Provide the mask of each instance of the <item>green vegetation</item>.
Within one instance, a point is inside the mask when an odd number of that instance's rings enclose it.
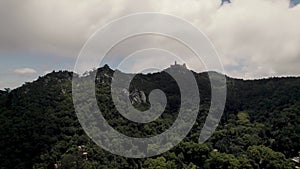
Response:
[[[158,156],[142,159],[130,159],[111,154],[96,145],[83,131],[77,119],[73,106],[71,94],[71,87],[72,73],[65,71],[51,73],[31,83],[27,83],[21,87],[11,91],[0,91],[0,169],[54,168],[56,165],[63,169],[72,168],[97,169],[128,168],[172,169],[177,168],[195,169],[199,168],[208,169],[227,169],[251,168],[255,169],[280,168],[294,168],[290,158],[298,155],[300,135],[300,78],[274,78],[250,81],[227,78],[228,89],[227,101],[224,113],[216,132],[209,140],[202,144],[198,143],[198,138],[210,106],[210,94],[209,79],[207,73],[194,74],[199,86],[201,100],[199,113],[197,121],[188,136],[179,144],[169,151]],[[139,124],[129,121],[117,112],[110,96],[110,85],[113,72],[106,66],[90,73],[97,73],[96,90],[99,106],[110,125],[120,132],[132,137],[148,137],[161,133],[170,127],[176,118],[181,101],[178,87],[175,81],[167,74],[163,72],[145,75],[136,75],[129,90],[137,89],[144,92],[147,97],[152,89],[159,88],[166,93],[168,101],[165,111],[157,120],[147,124]],[[134,104],[137,109],[144,110],[150,107],[148,103]]]

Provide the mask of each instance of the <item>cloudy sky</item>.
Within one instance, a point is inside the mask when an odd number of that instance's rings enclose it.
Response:
[[[206,34],[215,46],[220,56],[226,74],[233,77],[249,79],[276,76],[300,76],[300,4],[289,9],[289,0],[232,0],[232,4],[226,4],[220,7],[221,0],[161,0],[157,1],[149,0],[91,0],[87,1],[73,0],[26,0],[22,1],[12,0],[0,0],[0,19],[1,23],[0,30],[0,89],[7,87],[14,88],[21,85],[27,81],[31,81],[53,70],[73,70],[76,59],[82,47],[93,33],[109,22],[122,16],[140,12],[159,12],[180,17],[191,23]],[[166,65],[170,64],[170,60],[162,60]],[[141,63],[137,66],[132,63],[132,67],[140,67]]]

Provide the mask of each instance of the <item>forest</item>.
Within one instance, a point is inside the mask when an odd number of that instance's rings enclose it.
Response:
[[[101,148],[92,141],[81,127],[75,112],[72,97],[72,81],[73,73],[68,71],[54,71],[32,82],[28,82],[20,87],[13,90],[0,91],[0,169],[42,169],[47,168],[52,169],[56,168],[63,169],[121,169],[142,168],[149,169],[212,169],[289,169],[300,165],[290,159],[299,155],[300,147],[300,77],[278,77],[255,80],[234,79],[226,76],[227,92],[225,109],[219,125],[213,135],[205,143],[199,143],[198,138],[209,110],[211,95],[210,81],[208,73],[213,73],[217,79],[219,74],[215,72],[193,73],[199,87],[200,99],[200,107],[196,122],[186,138],[170,150],[160,155],[147,158],[127,158],[113,154]],[[110,87],[114,71],[106,65],[87,73],[86,78],[95,74],[96,94],[98,105],[109,124],[118,131],[128,136],[135,137],[150,137],[163,132],[169,128],[176,119],[181,102],[179,89],[175,80],[163,71],[149,74],[136,74],[128,90],[134,101],[133,104],[136,109],[145,110],[149,108],[148,96],[151,90],[158,88],[167,94],[168,103],[162,115],[154,121],[146,124],[141,124],[130,121],[119,114],[112,100]],[[146,99],[141,97],[141,92],[145,94]]]

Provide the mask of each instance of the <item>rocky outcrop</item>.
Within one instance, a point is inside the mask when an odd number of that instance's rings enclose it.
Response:
[[[122,92],[124,95],[130,98],[131,104],[137,104],[146,103],[146,96],[144,92],[137,89],[132,90],[134,91],[129,92],[128,89],[123,89]]]

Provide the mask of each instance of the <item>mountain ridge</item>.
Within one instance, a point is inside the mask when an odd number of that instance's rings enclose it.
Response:
[[[198,138],[210,106],[211,92],[208,73],[197,73],[193,72],[198,84],[201,101],[197,121],[186,139],[172,150],[157,157],[133,160],[114,155],[100,148],[85,134],[78,121],[72,100],[72,82],[73,72],[59,71],[47,74],[33,82],[24,84],[23,86],[0,95],[0,133],[1,137],[0,144],[0,168],[54,168],[54,164],[60,165],[61,168],[75,168],[84,164],[86,168],[95,168],[99,166],[103,168],[150,168],[154,165],[162,165],[166,168],[181,168],[189,166],[199,168],[215,168],[219,167],[254,168],[258,166],[262,168],[291,168],[290,158],[296,156],[300,148],[298,142],[300,138],[299,118],[300,114],[300,77],[276,78],[257,80],[243,80],[226,77],[227,83],[227,100],[222,118],[214,135],[204,144],[198,144]],[[180,100],[178,87],[175,81],[165,73],[160,72],[146,75],[141,74],[137,75],[128,91],[131,92],[137,89],[144,92],[147,97],[151,89],[159,86],[167,94],[170,104],[160,118],[146,125],[139,124],[128,121],[117,112],[110,96],[110,83],[114,71],[107,66],[89,72],[88,78],[92,73],[96,73],[96,95],[99,107],[110,125],[120,132],[133,137],[147,137],[159,134],[169,128],[176,118]],[[88,161],[84,161],[78,154],[78,146],[86,146],[84,151],[88,153]],[[147,104],[138,104],[134,107],[142,110],[147,109]],[[263,151],[267,155],[255,153]]]
[[[252,78],[248,79],[236,77],[232,77],[226,74],[215,71],[210,71],[196,72],[192,70],[189,70],[194,74],[207,74],[209,73],[214,74],[218,74],[224,76],[229,79],[232,79],[246,81],[258,81],[272,79],[285,79],[296,78],[300,78],[300,76],[294,75],[275,76],[264,77],[258,78]],[[56,73],[62,73],[60,72],[71,74],[72,74],[75,72],[68,70],[53,70],[52,72],[45,74],[47,75],[40,76],[35,80],[30,82],[26,82],[20,86],[15,88],[4,88],[8,90],[9,91],[4,90],[0,90],[0,94],[4,94],[21,87],[27,84],[32,83],[43,77],[47,77]],[[98,71],[104,69],[112,71],[117,71],[122,72],[121,70],[115,69],[115,70],[110,68],[106,63],[104,66],[93,70],[87,71],[84,73],[86,74],[90,72],[92,72],[96,70]],[[145,75],[149,74],[160,73],[158,72],[144,73],[127,73],[123,72],[126,74]],[[159,72],[161,72],[169,68],[167,68],[163,70]],[[79,74],[75,73],[76,74],[78,75]]]

